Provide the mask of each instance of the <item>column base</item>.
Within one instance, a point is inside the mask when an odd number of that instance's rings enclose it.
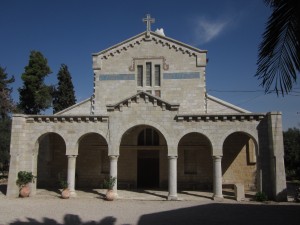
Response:
[[[74,189],[74,191],[70,191],[70,197],[77,197],[77,193],[75,191]]]
[[[168,195],[167,200],[171,200],[169,201],[176,200],[174,201],[178,200],[178,196],[177,195],[173,196],[175,195]]]
[[[224,199],[223,195],[213,195],[212,199],[215,201],[223,201]]]

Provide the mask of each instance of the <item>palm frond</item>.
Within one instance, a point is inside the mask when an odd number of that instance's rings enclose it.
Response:
[[[263,41],[259,47],[259,58],[257,62],[258,68],[255,76],[262,81],[261,85],[264,87],[266,92],[272,91],[271,88],[273,84],[277,94],[281,93],[283,95],[290,92],[294,83],[297,81],[297,73],[299,73],[300,67],[300,62],[299,57],[300,53],[299,38],[297,34],[299,31],[299,17],[296,12],[299,11],[295,5],[297,1],[293,0],[282,0],[280,1],[269,1],[270,4],[274,3],[274,10],[268,22],[266,30],[263,35]]]

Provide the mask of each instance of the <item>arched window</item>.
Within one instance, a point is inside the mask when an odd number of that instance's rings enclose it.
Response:
[[[159,137],[158,132],[151,128],[147,128],[143,130],[142,130],[138,136],[138,145],[145,146],[158,146],[159,144]]]

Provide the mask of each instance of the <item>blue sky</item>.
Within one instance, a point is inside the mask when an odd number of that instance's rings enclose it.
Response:
[[[18,88],[22,86],[21,75],[28,62],[30,50],[40,50],[48,60],[49,65],[53,73],[45,81],[50,84],[56,83],[56,75],[62,63],[68,65],[74,84],[77,100],[81,101],[91,96],[93,91],[92,53],[98,52],[120,42],[145,31],[146,27],[142,20],[148,12],[156,19],[151,29],[163,28],[167,36],[198,48],[208,50],[209,61],[206,72],[207,88],[209,94],[239,106],[253,112],[283,111],[283,123],[284,129],[291,127],[300,127],[300,109],[299,105],[300,93],[300,84],[296,84],[292,94],[284,97],[278,97],[274,94],[265,95],[259,81],[254,77],[259,44],[268,18],[271,12],[269,8],[264,5],[263,0],[212,0],[208,1],[200,0],[153,0],[149,1],[123,0],[100,1],[96,0],[7,0],[0,0],[0,25],[1,29],[0,42],[0,66],[5,67],[8,74],[15,76],[16,80],[13,86],[14,91],[13,98],[18,101]]]

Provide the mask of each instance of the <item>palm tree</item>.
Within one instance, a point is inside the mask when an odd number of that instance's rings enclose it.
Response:
[[[257,62],[258,68],[255,76],[262,81],[261,85],[265,88],[265,93],[276,91],[277,95],[280,93],[283,96],[292,90],[293,85],[296,81],[300,71],[300,0],[264,0],[267,5],[270,5],[273,11],[268,21],[266,29],[263,35],[263,40],[259,47],[259,57]]]

